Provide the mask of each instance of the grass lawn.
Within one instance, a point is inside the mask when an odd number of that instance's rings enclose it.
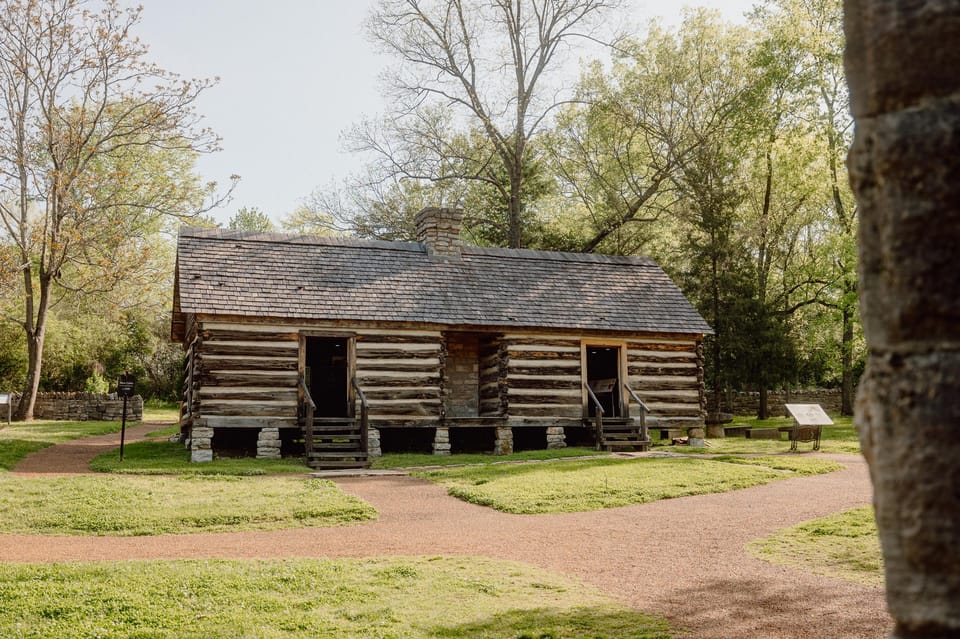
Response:
[[[15,422],[9,426],[0,427],[0,469],[10,470],[22,459],[30,453],[55,444],[83,437],[119,432],[121,428],[120,422],[85,421],[64,421],[38,420],[30,422]]]
[[[220,561],[180,561],[126,562],[38,565],[0,564],[0,636],[26,639],[135,638],[144,639],[234,639],[247,636],[262,639],[364,638],[433,639],[447,637],[539,639],[580,638],[670,639],[666,622],[628,609],[581,583],[525,565],[478,558],[441,558],[437,557],[352,560]]]
[[[529,514],[587,511],[649,502],[661,499],[734,490],[800,475],[830,472],[843,467],[839,464],[819,459],[783,456],[772,458],[737,459],[663,458],[619,459],[601,458],[593,460],[561,461],[548,464],[486,465],[419,471],[414,474],[447,487],[450,494],[469,502],[491,507],[503,512]]]
[[[670,451],[679,452],[717,454],[768,454],[789,452],[790,443],[787,439],[777,440],[754,440],[741,437],[708,438],[709,447],[671,446]],[[821,452],[835,453],[860,454],[861,450],[856,430],[852,422],[852,417],[831,416],[835,425],[823,427],[821,441]],[[737,416],[728,426],[742,425],[757,428],[775,428],[793,425],[792,418],[779,417],[760,420],[753,417]],[[800,442],[797,453],[811,452],[813,444]],[[670,446],[670,441],[659,442],[656,438],[659,433],[656,429],[651,429],[655,440],[654,445]]]
[[[135,442],[124,446],[124,462],[119,461],[118,449],[97,456],[90,464],[91,470],[101,472],[150,475],[165,474],[222,475],[252,476],[279,473],[297,473],[304,474],[312,471],[299,459],[258,459],[250,457],[244,458],[217,458],[207,463],[190,463],[190,452],[181,444],[163,440]]]
[[[71,535],[143,535],[277,529],[351,524],[376,519],[376,511],[362,500],[344,493],[331,482],[313,479],[285,477],[250,478],[189,475],[175,477],[79,476],[52,478],[27,478],[0,474],[0,533]]]
[[[807,522],[779,531],[771,537],[751,543],[749,549],[755,556],[773,563],[796,566],[815,573],[832,576],[873,586],[882,587],[884,582],[882,555],[872,507],[863,507]]]
[[[605,455],[609,453],[585,447],[567,447],[569,448],[522,451],[508,455],[474,454],[435,455],[423,453],[388,453],[379,458],[374,458],[372,467],[378,469],[387,469],[413,467],[462,465],[467,464],[491,464],[521,461],[557,459],[582,456]]]

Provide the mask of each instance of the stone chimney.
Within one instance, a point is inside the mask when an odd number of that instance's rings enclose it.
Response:
[[[462,209],[430,207],[426,207],[414,219],[418,242],[425,244],[429,255],[457,258],[461,256],[462,242],[460,235],[463,213]]]

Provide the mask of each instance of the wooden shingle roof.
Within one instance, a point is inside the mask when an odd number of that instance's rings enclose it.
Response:
[[[429,256],[423,244],[283,234],[184,228],[179,235],[174,306],[174,338],[182,338],[183,313],[271,318],[413,322],[430,324],[703,334],[712,330],[658,265],[647,258],[472,247],[464,247],[460,260]]]

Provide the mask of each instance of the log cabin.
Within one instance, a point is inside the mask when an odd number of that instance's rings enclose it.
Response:
[[[418,242],[393,242],[285,234],[183,228],[178,236],[171,337],[186,349],[180,428],[194,461],[211,461],[215,452],[245,451],[263,458],[302,453],[314,468],[358,467],[383,451],[457,452],[477,449],[500,454],[522,449],[588,444],[607,449],[646,449],[649,428],[703,429],[705,412],[702,339],[711,329],[657,263],[645,258],[465,246],[460,239],[461,211],[429,207],[416,216]]]

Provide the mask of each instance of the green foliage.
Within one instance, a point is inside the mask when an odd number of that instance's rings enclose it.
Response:
[[[608,459],[564,461],[546,464],[486,465],[423,471],[414,474],[447,487],[452,496],[509,513],[530,514],[585,511],[616,507],[684,496],[728,491],[766,483],[798,474],[827,473],[842,468],[838,464],[821,460],[808,460],[795,464],[777,462],[778,469],[712,460],[685,458],[645,458],[628,460]]]
[[[0,475],[0,530],[9,533],[60,535],[153,535],[345,525],[375,519],[375,511],[360,499],[347,495],[329,481],[302,478],[272,477],[245,478],[191,474],[178,477],[78,476],[39,479]]]
[[[751,543],[748,547],[755,556],[770,562],[789,566],[812,572],[879,587],[884,584],[883,561],[873,508],[863,507],[806,522],[777,532],[771,537]]]
[[[235,230],[251,231],[258,232],[270,232],[276,230],[271,218],[257,207],[242,207],[228,220],[228,228]]]
[[[109,384],[102,376],[95,372],[95,373],[86,379],[84,389],[85,392],[94,393],[107,393],[109,390]]]
[[[0,635],[19,638],[100,639],[199,637],[210,639],[249,637],[300,639],[337,639],[345,637],[393,637],[411,639],[446,637],[498,638],[509,637],[592,639],[603,637],[631,639],[670,639],[667,622],[626,608],[583,583],[525,565],[488,559],[431,557],[427,558],[255,561],[172,561],[53,564],[7,564],[0,567]]]

